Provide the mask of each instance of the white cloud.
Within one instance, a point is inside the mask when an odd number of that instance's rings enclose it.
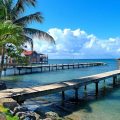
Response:
[[[46,53],[48,54],[50,58],[116,58],[120,57],[120,38],[111,38],[104,40],[97,38],[95,35],[91,34],[90,35],[86,33],[86,32],[79,29],[73,30],[69,29],[65,29],[63,30],[56,28],[52,28],[48,30],[48,33],[52,36],[53,36],[56,42],[56,45],[51,45],[44,41],[40,42],[36,37],[32,39],[34,39],[34,50],[38,51],[39,52]]]

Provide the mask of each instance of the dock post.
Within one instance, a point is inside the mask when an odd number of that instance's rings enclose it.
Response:
[[[57,63],[56,65],[56,72],[57,70]]]
[[[51,71],[50,68],[50,63],[49,66],[49,73]]]
[[[16,68],[14,66],[13,70],[14,68],[14,75],[16,75],[16,69],[15,71]]]
[[[64,69],[64,65],[62,63],[62,69]]]
[[[87,86],[86,84],[84,88],[85,92],[87,91]]]
[[[41,67],[41,73],[42,71],[42,65]]]
[[[75,100],[78,101],[78,88],[73,89],[75,90]]]
[[[62,106],[64,106],[65,96],[65,92],[63,90],[62,92]]]
[[[86,98],[87,96],[87,85],[84,86],[84,92]]]
[[[106,87],[105,80],[104,78],[104,84],[103,82],[104,88]]]
[[[68,65],[68,69],[70,69],[69,64]]]
[[[20,68],[19,70],[19,76],[20,74]]]
[[[75,67],[74,62],[73,64],[73,70]]]
[[[32,72],[32,66],[31,68],[31,74]]]
[[[54,67],[52,63],[51,68],[52,66],[52,71],[54,71]]]
[[[115,85],[116,84],[117,76],[113,76],[113,85]]]
[[[98,83],[100,82],[97,82],[99,81],[95,82],[96,90],[96,96],[98,96]]]

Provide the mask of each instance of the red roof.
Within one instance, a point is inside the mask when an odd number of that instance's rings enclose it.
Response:
[[[33,51],[23,51],[23,54],[27,56],[28,55],[32,55]]]

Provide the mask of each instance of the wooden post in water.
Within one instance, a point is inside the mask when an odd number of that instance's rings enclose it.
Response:
[[[65,96],[65,92],[63,90],[62,92],[62,106],[64,106]]]
[[[68,70],[69,68],[69,63],[68,65]]]
[[[54,69],[53,64],[51,66],[52,68],[52,72]]]
[[[50,71],[50,63],[49,65],[49,73]]]
[[[115,85],[116,84],[117,76],[113,76],[113,85]]]
[[[13,67],[14,71],[14,75],[16,75],[16,70],[15,69],[17,68]]]
[[[31,74],[32,72],[32,66],[31,68]]]
[[[75,100],[78,101],[78,88],[73,89],[75,90]]]
[[[56,72],[57,70],[57,63],[56,65]]]
[[[87,85],[84,86],[84,92],[86,98],[87,96]]]
[[[95,81],[96,91],[96,96],[98,96],[98,90],[99,92],[98,87],[98,82],[99,84],[98,80],[96,83]]]
[[[85,92],[87,91],[87,86],[86,84],[84,88]]]
[[[62,63],[62,69],[64,69],[64,65]]]
[[[73,70],[75,67],[73,62],[73,64]]]
[[[19,76],[20,74],[20,69],[18,69],[19,71]]]
[[[103,82],[104,82],[103,84],[105,89],[106,84],[105,83],[105,82],[105,78]]]
[[[42,65],[41,67],[41,73],[42,71]]]

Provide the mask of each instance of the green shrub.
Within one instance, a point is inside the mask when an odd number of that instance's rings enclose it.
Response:
[[[9,109],[5,108],[1,105],[0,106],[0,112],[5,114],[7,119],[8,120],[18,120],[20,119],[16,116],[14,116],[10,113]]]

